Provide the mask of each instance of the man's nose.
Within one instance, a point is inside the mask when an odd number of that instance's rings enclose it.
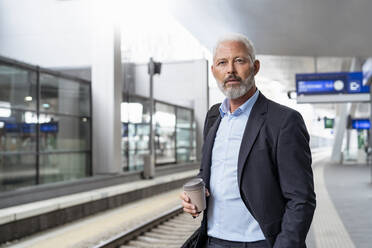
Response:
[[[228,74],[235,74],[236,73],[235,66],[233,62],[229,62],[228,64],[227,71]]]

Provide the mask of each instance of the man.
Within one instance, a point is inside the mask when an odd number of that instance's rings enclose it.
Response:
[[[199,175],[204,181],[208,190],[207,208],[204,212],[201,228],[185,243],[184,247],[250,247],[303,248],[316,205],[311,164],[311,152],[309,146],[309,136],[301,115],[296,111],[267,99],[256,88],[254,77],[260,69],[260,62],[256,60],[253,45],[245,36],[237,34],[225,37],[219,40],[214,50],[212,71],[219,87],[226,97],[222,104],[214,105],[207,113],[204,130],[203,156]],[[180,195],[184,211],[189,213],[194,217],[198,216],[198,211],[184,192]]]

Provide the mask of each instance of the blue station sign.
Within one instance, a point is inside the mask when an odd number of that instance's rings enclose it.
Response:
[[[352,122],[352,128],[355,129],[359,130],[366,129],[370,129],[371,123],[370,125],[370,120],[368,119],[353,119]]]
[[[5,131],[8,133],[21,133],[19,132],[26,133],[36,133],[36,124],[34,123],[7,123],[6,121],[5,126]],[[40,131],[46,133],[57,133],[58,131],[58,123],[56,122],[50,122],[48,123],[44,123],[40,124]]]
[[[331,94],[352,94],[369,93],[369,86],[363,84],[363,72],[340,72],[338,73],[328,73],[306,74],[296,74],[296,87],[297,95],[308,95]]]
[[[40,131],[46,133],[57,133],[58,131],[58,123],[56,122],[50,122],[48,123],[44,123],[40,124]]]
[[[296,83],[297,103],[326,103],[349,102],[369,102],[371,99],[369,86],[363,83],[363,72],[338,72],[336,73],[296,74]]]

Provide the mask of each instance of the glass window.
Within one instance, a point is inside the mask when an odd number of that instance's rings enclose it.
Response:
[[[65,79],[61,76],[53,76],[46,73],[40,73],[40,80],[38,85],[38,70],[34,69],[21,69],[16,61],[12,66],[0,61],[0,191],[22,187],[30,185],[68,180],[87,176],[90,172],[91,162],[91,140],[90,97],[90,84],[79,81]],[[36,174],[39,168],[40,174],[39,181]],[[40,103],[39,116],[37,109],[38,101]],[[37,92],[40,92],[39,100]]]
[[[129,144],[128,139],[129,131],[129,127],[128,123],[122,123],[122,132],[121,147],[122,163],[122,167],[123,171],[124,171],[128,170],[129,162]]]
[[[156,102],[155,105],[155,115],[154,117],[155,121],[154,121],[156,126],[159,127],[163,128],[164,127],[169,127],[174,128],[176,123],[176,117],[175,108],[174,106],[162,103]]]
[[[194,133],[195,129],[193,119],[193,111],[190,109],[177,108],[177,126],[176,131],[177,139],[176,137],[177,145],[177,162],[186,162],[194,160],[194,154],[193,154],[195,146],[195,138]]]
[[[196,159],[196,149],[194,148],[178,148],[177,151],[177,162],[188,162],[195,161]]]
[[[191,128],[192,120],[192,116],[193,112],[190,110],[189,109],[177,108],[177,127],[184,128]]]
[[[157,146],[156,151],[156,164],[158,165],[172,163],[176,163],[176,153],[175,155],[176,150],[174,149],[166,149],[158,148]]]
[[[36,72],[0,64],[0,118],[7,114],[4,109],[13,108],[18,108],[36,111]]]
[[[176,163],[175,147],[176,135],[175,129],[176,123],[176,110],[174,106],[162,103],[156,102],[155,107],[155,117],[154,115],[155,123],[155,137],[156,159],[156,164]]]
[[[195,145],[194,147],[191,151],[190,157],[190,161],[196,161],[196,150]]]
[[[195,160],[195,123],[193,120],[193,110],[168,104],[161,102],[155,101],[154,125],[155,159],[156,165],[190,161]],[[130,102],[123,102],[121,106],[122,130],[122,144],[123,170],[130,170],[143,169],[144,159],[149,153],[150,128],[149,101],[145,98],[134,96],[122,96]]]
[[[36,155],[24,154],[18,154],[8,155],[0,153],[0,191],[8,190],[17,188],[36,184]]]
[[[47,112],[68,114],[75,115],[88,116],[90,115],[89,108],[90,104],[89,99],[89,85],[79,82],[66,79],[60,78],[47,74],[40,73],[40,91],[41,95],[40,100],[40,112]]]
[[[8,117],[0,117],[0,152],[26,152],[24,151],[32,152],[36,152],[36,121],[32,117],[34,114],[36,119],[36,112],[26,111],[27,112],[9,109]]]
[[[192,141],[192,147],[196,148],[196,129],[194,126],[192,133],[193,134]],[[195,126],[197,125],[192,125]]]
[[[133,96],[129,96],[129,102],[123,102],[121,106],[122,134],[122,141],[123,171],[143,170],[144,156],[150,153],[149,146],[150,126],[149,103],[146,99],[138,97]]]
[[[40,151],[49,151],[62,150],[66,151],[77,150],[90,150],[90,118],[84,117],[71,117],[54,115],[44,114],[44,119],[42,123],[40,123],[40,133],[39,131],[40,138],[39,142],[40,146]]]
[[[177,148],[183,148],[181,147],[190,148],[192,145],[192,129],[178,128],[177,129]]]
[[[148,99],[144,99],[139,97],[131,96],[129,98],[129,102],[122,102],[121,105],[121,116],[122,122],[141,123],[149,123],[150,121],[150,108]]]
[[[128,127],[127,136],[122,138],[122,143],[123,153],[124,159],[126,162],[123,168],[125,170],[132,170],[142,168],[143,164],[143,159],[141,158],[143,154],[149,154],[149,143],[150,125],[147,123],[138,123],[134,124],[130,123],[122,125]]]
[[[86,177],[87,173],[87,169],[90,163],[89,158],[89,153],[64,153],[60,154],[46,154],[40,155],[40,182],[41,184],[53,182],[64,181]]]
[[[130,148],[131,150],[135,149],[136,150],[149,150],[149,145],[150,125],[148,124],[131,124],[129,125],[129,129],[130,137],[129,135]]]
[[[191,149],[187,148],[178,148],[177,151],[177,162],[185,162],[190,161],[191,153]]]
[[[143,170],[144,162],[144,157],[147,155],[149,155],[149,150],[141,150],[137,151],[133,150],[130,150],[129,153],[129,166],[128,170],[130,171],[139,170]]]
[[[195,129],[196,129],[196,122],[194,120],[192,123],[192,128]]]

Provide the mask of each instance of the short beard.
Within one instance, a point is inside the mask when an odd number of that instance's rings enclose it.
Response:
[[[247,79],[243,81],[239,76],[238,78],[240,82],[239,86],[236,86],[226,87],[227,81],[228,78],[223,81],[224,82],[218,82],[217,80],[217,84],[222,93],[229,99],[236,99],[244,95],[255,85],[254,74],[252,73]]]

